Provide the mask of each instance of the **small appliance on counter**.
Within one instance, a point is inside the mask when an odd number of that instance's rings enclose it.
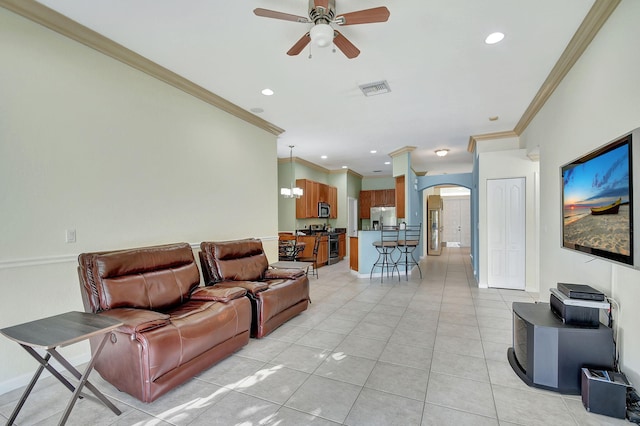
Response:
[[[313,224],[309,226],[309,228],[310,234],[314,234],[322,232],[326,232],[326,225],[322,224]]]

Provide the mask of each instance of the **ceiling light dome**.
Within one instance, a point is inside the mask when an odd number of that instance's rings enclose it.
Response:
[[[495,32],[491,34],[485,39],[485,44],[495,44],[503,40],[504,38],[504,34],[500,32]]]
[[[447,155],[449,151],[448,149],[439,149],[435,151],[436,155],[440,157],[443,157]]]
[[[332,27],[328,24],[316,24],[310,31],[310,36],[312,41],[316,46],[321,47],[325,47],[332,44],[334,36],[334,31]]]

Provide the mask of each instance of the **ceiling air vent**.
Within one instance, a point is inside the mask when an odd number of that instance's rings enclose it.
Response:
[[[391,90],[386,80],[360,85],[359,87],[365,96],[371,96],[389,93]]]

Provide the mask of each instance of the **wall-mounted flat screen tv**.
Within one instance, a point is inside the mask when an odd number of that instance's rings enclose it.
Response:
[[[629,134],[582,157],[562,166],[563,226],[563,247],[583,252],[630,265],[634,265],[633,252],[634,243],[633,237],[632,142],[632,135]]]

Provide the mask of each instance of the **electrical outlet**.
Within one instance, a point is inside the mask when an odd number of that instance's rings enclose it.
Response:
[[[65,238],[65,242],[68,243],[75,243],[76,241],[76,230],[74,229],[67,229],[66,231]]]

